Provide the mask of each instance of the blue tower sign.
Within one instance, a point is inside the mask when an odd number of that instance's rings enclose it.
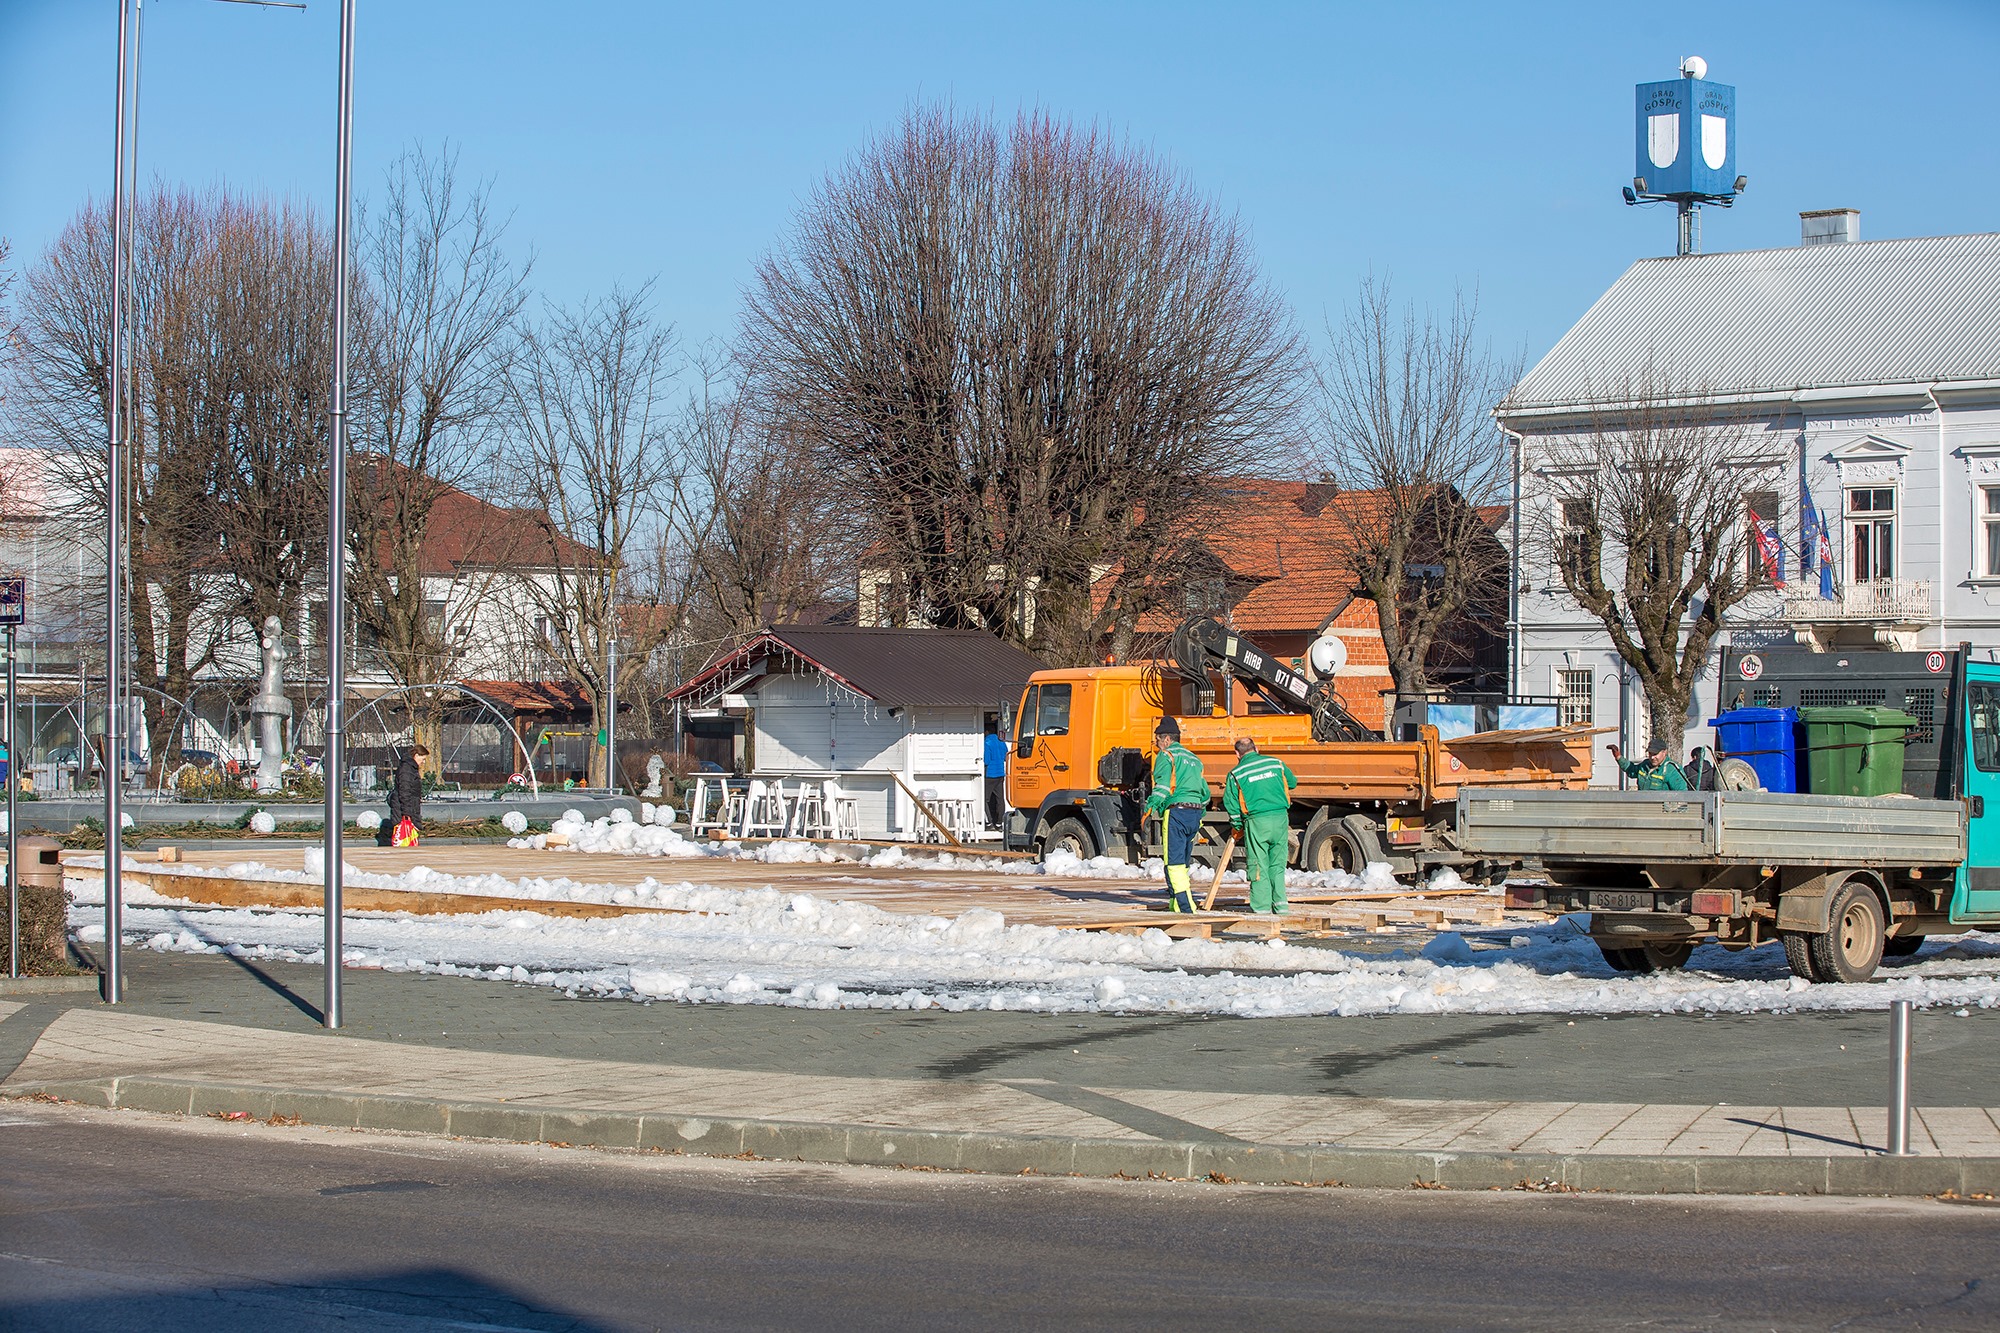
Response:
[[[1635,91],[1635,169],[1631,186],[1623,191],[1627,204],[1674,202],[1681,220],[1679,254],[1699,251],[1699,205],[1731,206],[1748,183],[1736,170],[1736,100],[1734,87],[1706,80],[1707,64],[1701,57],[1691,56],[1682,62],[1680,79],[1638,84]]]

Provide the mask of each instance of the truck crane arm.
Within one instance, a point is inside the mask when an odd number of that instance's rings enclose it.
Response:
[[[1222,672],[1245,683],[1269,704],[1285,713],[1310,715],[1313,720],[1313,738],[1319,742],[1373,740],[1378,738],[1346,709],[1328,681],[1310,682],[1211,617],[1194,617],[1183,623],[1172,636],[1171,650],[1175,672],[1196,688],[1198,697],[1213,704],[1212,673]]]

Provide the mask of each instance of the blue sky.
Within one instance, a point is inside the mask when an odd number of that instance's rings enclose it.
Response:
[[[1632,84],[1672,76],[1682,55],[1698,52],[1739,97],[1739,164],[1752,186],[1735,211],[1707,213],[1707,250],[1795,244],[1799,209],[1857,206],[1866,238],[2000,229],[2000,118],[1991,99],[2000,65],[2000,5],[1983,0],[1900,0],[1896,3],[1266,4],[1011,3],[682,5],[358,0],[356,183],[365,192],[406,145],[455,143],[465,172],[492,179],[517,249],[536,253],[538,288],[564,300],[657,275],[660,308],[690,342],[729,335],[751,267],[817,180],[916,101],[941,99],[1006,116],[1025,105],[1107,125],[1156,150],[1248,222],[1265,272],[1313,329],[1373,270],[1420,300],[1448,300],[1455,286],[1478,287],[1486,327],[1501,346],[1539,356],[1632,259],[1672,251],[1672,214],[1623,207],[1617,189],[1632,173]],[[312,0],[306,14],[202,0],[147,0],[141,151],[145,176],[331,201],[338,0]],[[109,190],[116,0],[0,0],[0,233],[30,262],[86,198]]]

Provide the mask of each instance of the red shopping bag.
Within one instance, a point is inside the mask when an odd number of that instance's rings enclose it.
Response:
[[[413,821],[407,815],[398,821],[392,832],[392,844],[399,849],[418,846],[418,833]]]

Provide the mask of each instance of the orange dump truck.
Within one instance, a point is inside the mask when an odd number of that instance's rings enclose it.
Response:
[[[1143,665],[1040,671],[1028,683],[1011,719],[1013,748],[1007,779],[1009,848],[1137,860],[1158,854],[1159,830],[1142,812],[1153,755],[1152,734],[1161,715],[1177,716],[1184,744],[1202,759],[1212,793],[1208,856],[1216,856],[1227,827],[1220,805],[1221,785],[1236,761],[1234,741],[1249,735],[1263,752],[1283,759],[1300,778],[1292,804],[1293,865],[1306,869],[1360,871],[1369,862],[1386,862],[1400,874],[1465,860],[1448,841],[1460,787],[1583,788],[1589,781],[1591,732],[1584,727],[1494,731],[1443,741],[1434,727],[1423,726],[1416,741],[1316,741],[1306,714],[1227,715],[1217,708],[1200,715],[1183,712],[1184,696],[1177,688],[1161,689],[1158,670]]]

